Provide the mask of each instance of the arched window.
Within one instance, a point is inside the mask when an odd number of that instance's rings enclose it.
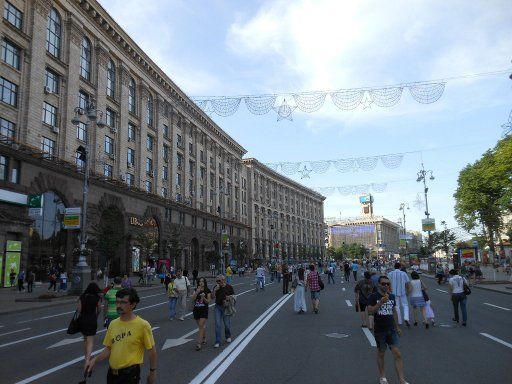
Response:
[[[136,84],[134,79],[130,78],[129,86],[128,101],[128,106],[129,112],[134,113],[136,113]]]
[[[51,54],[56,57],[60,57],[61,37],[62,32],[61,25],[61,19],[58,13],[55,8],[52,8],[48,16],[47,32],[47,36],[46,40],[47,44],[47,51]]]
[[[153,98],[151,94],[148,95],[147,106],[147,122],[148,126],[153,126],[153,113],[154,111]]]
[[[80,70],[80,74],[85,80],[90,80],[91,74],[91,44],[88,38],[84,37],[82,40],[81,47]]]
[[[115,65],[113,61],[109,60],[107,68],[107,96],[114,98],[115,98],[116,78],[116,74]]]

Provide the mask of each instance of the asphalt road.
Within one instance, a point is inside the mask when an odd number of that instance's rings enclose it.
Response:
[[[353,282],[340,285],[338,276],[336,285],[327,285],[321,296],[320,314],[297,315],[293,311],[293,296],[283,294],[277,284],[267,286],[264,292],[254,292],[253,277],[235,278],[233,284],[238,297],[236,314],[232,320],[233,342],[214,349],[214,315],[211,309],[208,324],[208,345],[199,352],[194,350],[196,324],[189,314],[184,322],[168,320],[167,299],[162,287],[141,292],[142,299],[137,313],[152,324],[158,352],[158,383],[309,383],[378,383],[378,373],[375,359],[376,348],[371,345],[372,339],[365,334],[361,327],[359,315],[354,310]],[[436,313],[437,326],[427,330],[421,326],[405,329],[400,341],[404,358],[406,377],[410,383],[512,383],[509,364],[512,360],[512,333],[510,329],[512,309],[512,296],[475,289],[468,299],[468,326],[464,328],[452,323],[452,309],[446,286],[438,286],[431,279],[425,279]],[[83,348],[80,335],[66,335],[67,325],[74,309],[73,304],[66,304],[61,307],[44,308],[28,312],[0,316],[0,351],[1,383],[75,383],[81,380],[83,365]],[[103,361],[95,370],[87,383],[104,383],[108,364]],[[386,375],[390,383],[397,383],[391,353],[386,353]],[[104,332],[101,326],[95,340],[95,351],[100,351]],[[144,378],[149,368],[147,356],[142,372]],[[165,343],[177,345],[163,349]]]

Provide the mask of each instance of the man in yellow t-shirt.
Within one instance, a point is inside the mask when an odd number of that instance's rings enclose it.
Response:
[[[134,288],[119,290],[116,294],[116,308],[120,317],[112,321],[109,326],[103,342],[105,349],[97,356],[91,360],[86,370],[86,374],[90,374],[96,362],[109,358],[109,368],[107,376],[107,384],[136,384],[140,382],[140,368],[143,363],[145,349],[149,350],[150,367],[147,379],[147,383],[152,384],[156,382],[156,372],[157,354],[154,340],[150,324],[145,320],[134,314],[133,311],[140,301],[137,293]]]

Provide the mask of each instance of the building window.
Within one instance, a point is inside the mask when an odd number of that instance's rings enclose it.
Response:
[[[183,144],[182,137],[181,135],[177,134],[177,147],[179,148],[183,148]]]
[[[8,180],[12,183],[18,184],[20,180],[20,161],[14,160],[11,159],[10,166],[10,180]]]
[[[151,152],[153,151],[154,144],[154,140],[153,136],[149,135],[147,135],[146,146],[147,150]]]
[[[129,186],[133,186],[134,184],[134,175],[130,173],[126,173],[126,182]]]
[[[17,100],[18,86],[4,78],[0,78],[0,84],[1,102],[5,103],[14,107],[17,107]]]
[[[189,154],[192,156],[194,156],[193,149],[193,144],[191,143],[189,143]]]
[[[153,116],[154,110],[153,99],[152,95],[148,95],[147,104],[147,125],[151,127],[153,126]]]
[[[127,164],[133,166],[135,162],[135,150],[130,148],[128,148],[127,151]]]
[[[203,198],[204,196],[204,185],[200,185],[200,190],[199,188],[200,196],[198,197]]]
[[[58,94],[59,92],[60,76],[47,68],[45,72],[45,86],[51,93]]]
[[[104,141],[105,152],[106,154],[111,155],[114,153],[114,139],[108,136],[105,136],[105,143]]]
[[[13,139],[15,136],[15,124],[12,122],[3,118],[0,118],[0,141],[4,140],[6,138]]]
[[[181,154],[177,154],[177,169],[180,170],[182,169],[183,158]]]
[[[88,107],[89,101],[89,96],[86,92],[82,91],[80,91],[79,94],[78,103],[78,107],[85,111]]]
[[[17,69],[20,69],[20,50],[18,47],[6,40],[2,40],[1,54],[2,60],[7,64]]]
[[[191,179],[189,179],[188,182],[189,186],[189,190],[190,196],[193,196],[194,194],[193,180]]]
[[[84,169],[85,167],[84,153],[81,151],[76,151],[75,154],[75,162],[76,166],[80,169]]]
[[[50,157],[54,155],[55,153],[55,141],[45,137],[42,137],[41,144],[41,151],[50,156],[44,156],[46,157]]]
[[[85,123],[81,122],[79,122],[79,123],[77,126],[77,139],[82,140],[80,141],[86,142],[87,140],[87,133],[86,128],[87,130],[87,126]]]
[[[46,45],[47,51],[51,54],[56,57],[60,57],[61,35],[61,19],[57,11],[53,7],[48,16],[47,30],[46,41]]]
[[[54,106],[44,101],[43,106],[43,114],[42,121],[46,124],[56,128],[57,125],[57,107]]]
[[[162,187],[161,190],[161,195],[163,198],[167,198],[168,196],[168,191],[166,187]]]
[[[128,93],[128,106],[129,112],[136,114],[136,84],[134,79],[130,78]]]
[[[194,177],[195,173],[195,163],[193,161],[189,161],[189,173],[191,177]]]
[[[110,59],[107,66],[107,96],[112,97],[110,98],[115,98],[116,78],[116,71],[114,62]]]
[[[201,149],[200,154],[200,161],[204,163],[205,162],[205,158],[204,153]]]
[[[0,180],[4,181],[7,180],[8,170],[8,159],[6,156],[0,155]]]
[[[200,176],[201,180],[204,180],[206,171],[206,169],[202,167],[200,169]]]
[[[177,202],[181,202],[182,200],[182,198],[181,193],[176,193],[176,200]]]
[[[181,173],[177,173],[176,176],[176,187],[181,187]]]
[[[169,138],[169,129],[168,125],[164,124],[163,127],[163,133],[164,137]]]
[[[116,128],[116,112],[108,108],[106,110],[106,124],[109,128],[114,129]]]
[[[153,168],[152,165],[152,159],[148,158],[146,158],[146,174],[151,175],[152,173]]]
[[[163,159],[166,163],[168,161],[169,157],[170,150],[169,146],[165,145],[163,145]]]
[[[91,44],[88,38],[84,37],[82,40],[81,45],[80,69],[80,74],[85,80],[90,80],[91,70]]]
[[[104,176],[108,178],[112,178],[113,173],[113,169],[112,165],[106,164],[104,164]]]
[[[20,29],[22,28],[23,13],[8,1],[5,1],[4,10],[4,16],[3,14],[4,19],[17,28]]]
[[[152,185],[151,181],[147,180],[144,183],[145,190],[147,193],[151,193],[152,191]]]
[[[136,128],[134,124],[130,123],[128,123],[128,141],[135,141],[136,132]]]
[[[179,212],[179,224],[181,225],[185,225],[185,213],[181,212]]]
[[[167,181],[168,179],[168,166],[165,166],[165,164],[162,168],[162,180]]]

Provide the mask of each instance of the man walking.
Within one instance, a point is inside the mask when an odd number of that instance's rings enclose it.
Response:
[[[262,290],[264,290],[265,284],[265,270],[263,266],[263,265],[260,264],[256,271],[256,282],[257,286],[256,290],[258,290],[260,286]]]
[[[27,280],[27,293],[29,293],[33,292],[33,286],[35,279],[35,273],[32,271],[34,270],[29,269],[26,280]]]
[[[349,261],[345,261],[343,265],[344,274],[344,278],[345,282],[349,282],[350,272],[350,266],[348,262]]]
[[[467,299],[466,295],[464,291],[464,284],[467,284],[466,279],[458,274],[457,270],[453,269],[449,272],[450,276],[448,288],[451,295],[452,305],[453,303],[454,316],[453,321],[459,324],[459,312],[458,308],[460,304],[462,315],[462,326],[466,326],[467,320],[467,311],[466,307]]]
[[[389,280],[391,281],[391,287],[392,291],[395,296],[396,300],[396,309],[398,316],[398,324],[402,326],[402,308],[403,310],[403,320],[408,328],[410,327],[409,318],[409,311],[408,300],[407,296],[409,292],[410,282],[409,278],[406,272],[400,270],[401,266],[398,262],[394,264],[394,271],[388,273]]]
[[[319,274],[315,269],[314,263],[309,266],[310,273],[307,275],[306,282],[311,294],[312,306],[314,314],[318,314],[319,310],[319,300],[321,288],[319,282],[320,278]]]
[[[330,265],[329,266],[327,270],[328,272],[328,283],[329,285],[332,279],[332,283],[335,284],[334,273],[334,268],[332,264]]]
[[[353,274],[354,279],[355,283],[357,281],[357,277],[359,266],[359,265],[356,260],[354,260],[351,267]]]
[[[221,327],[223,322],[226,342],[231,344],[231,315],[227,314],[226,312],[229,302],[234,295],[233,287],[227,283],[225,278],[222,274],[216,277],[216,284],[213,290],[213,297],[215,300],[215,341],[214,348],[219,348],[221,341],[222,331]]]
[[[143,363],[145,349],[149,351],[150,368],[146,383],[154,384],[156,380],[157,352],[151,326],[147,321],[134,314],[133,312],[140,300],[134,288],[123,289],[116,292],[116,309],[120,317],[114,320],[110,325],[103,340],[104,350],[97,356],[91,359],[86,369],[86,374],[90,374],[95,364],[106,359],[109,359],[109,369],[107,375],[107,384],[136,384],[140,382],[140,368]]]
[[[289,293],[289,289],[290,273],[287,265],[285,264],[284,263],[282,267],[283,287],[283,294],[287,294]]]
[[[122,289],[122,281],[121,277],[117,276],[113,280],[113,285],[107,292],[104,296],[105,301],[104,306],[104,319],[105,317],[104,326],[109,328],[109,323],[120,316],[117,311],[116,302],[116,293]]]
[[[408,384],[404,377],[403,362],[400,350],[398,348],[398,337],[402,334],[397,322],[397,307],[394,295],[390,293],[390,280],[385,276],[380,276],[379,281],[379,288],[377,292],[370,295],[368,299],[368,309],[370,313],[374,314],[374,334],[377,346],[377,360],[380,378],[379,384],[387,384],[388,382],[386,378],[384,360],[386,348],[389,347],[393,355],[395,362],[395,367],[399,380],[399,384]]]
[[[177,313],[179,314],[178,319],[183,322],[186,310],[186,300],[188,292],[188,288],[190,287],[190,283],[187,276],[183,276],[183,271],[178,268],[174,282],[174,289],[177,293]]]

